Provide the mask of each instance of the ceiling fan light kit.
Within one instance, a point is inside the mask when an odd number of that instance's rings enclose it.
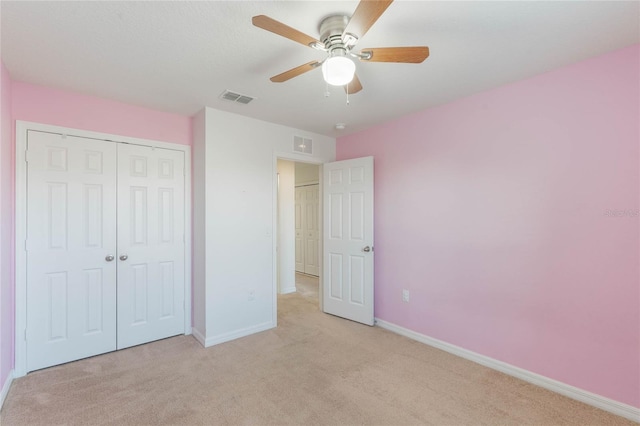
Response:
[[[319,28],[320,40],[315,39],[295,29],[264,15],[259,15],[252,18],[253,25],[315,49],[325,51],[329,54],[326,59],[320,62],[313,61],[271,77],[271,81],[280,83],[312,70],[321,66],[324,79],[328,85],[343,86],[347,94],[353,94],[362,90],[362,86],[355,72],[355,64],[351,58],[358,58],[363,62],[421,63],[429,56],[429,50],[427,46],[404,47],[368,48],[358,53],[352,51],[359,39],[363,37],[368,30],[384,12],[393,0],[361,0],[351,17],[340,15],[331,15],[321,21]]]
[[[353,61],[344,55],[341,56],[338,55],[327,58],[322,65],[322,71],[324,79],[329,85],[338,86],[344,86],[352,81],[355,73],[355,65]]]

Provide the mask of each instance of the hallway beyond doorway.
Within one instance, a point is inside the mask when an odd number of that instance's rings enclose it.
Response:
[[[317,305],[319,298],[319,279],[317,276],[313,276],[299,273],[295,273],[295,280],[296,292],[303,297],[316,303]]]

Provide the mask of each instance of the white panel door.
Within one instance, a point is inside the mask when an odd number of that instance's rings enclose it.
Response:
[[[305,249],[304,242],[303,215],[304,187],[299,187],[295,189],[295,263],[295,268],[296,272],[305,273],[305,258],[304,253]]]
[[[319,198],[319,185],[311,185],[304,188],[304,268],[306,274],[317,276],[319,275],[319,228],[318,220]]]
[[[27,333],[27,372],[115,350],[116,346],[116,261],[109,257],[116,254],[116,144],[75,137],[33,131],[29,131],[27,138]]]
[[[184,154],[178,151],[134,145],[120,144],[118,152],[118,349],[140,344],[184,333],[184,221]]]
[[[323,281],[323,307],[325,312],[369,325],[374,325],[374,276],[373,237],[373,156],[324,164],[323,175],[323,224]]]

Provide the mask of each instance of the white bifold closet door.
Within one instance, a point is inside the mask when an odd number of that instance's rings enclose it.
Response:
[[[320,238],[319,231],[318,215],[319,205],[319,185],[312,185],[305,188],[304,195],[304,250],[305,254],[304,273],[317,276],[319,275],[319,242]]]
[[[61,135],[29,131],[27,158],[27,324],[27,371],[34,370],[110,351],[116,350],[116,261],[106,261],[108,255],[116,255],[116,144]]]
[[[294,216],[295,218],[295,268],[296,272],[305,273],[305,249],[304,234],[303,221],[304,209],[303,207],[304,187],[296,187],[295,192]]]
[[[320,242],[318,215],[319,211],[319,185],[310,185],[300,186],[295,189],[295,257],[296,272],[299,272],[317,276],[319,275],[319,240]]]
[[[127,347],[183,333],[184,327],[184,157],[182,152],[132,145],[119,145],[118,152],[118,272],[117,278],[118,314],[118,350]]]
[[[28,131],[27,147],[27,372],[182,333],[184,326],[184,160],[182,152],[33,131]]]

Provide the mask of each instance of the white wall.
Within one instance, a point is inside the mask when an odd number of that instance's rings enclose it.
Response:
[[[296,175],[295,168],[296,163],[286,160],[277,160],[277,166],[279,178],[278,193],[278,242],[277,246],[278,264],[278,292],[282,294],[292,293],[296,291],[295,282],[295,178]]]
[[[193,117],[193,134],[192,167],[193,177],[192,181],[193,201],[193,237],[192,241],[193,247],[192,261],[193,297],[192,305],[193,319],[193,335],[200,340],[204,340],[206,329],[206,232],[206,201],[205,185],[207,173],[206,160],[207,156],[210,152],[206,146],[205,110],[202,110]]]
[[[194,289],[194,297],[204,297],[205,324],[195,323],[194,335],[201,336],[204,344],[208,346],[274,327],[277,321],[275,308],[276,298],[275,250],[274,229],[276,225],[276,157],[321,163],[335,160],[335,139],[210,108],[206,108],[194,121],[194,155],[194,200],[201,199],[194,203],[194,251],[202,250],[194,259]],[[315,153],[311,156],[292,153],[294,135],[313,138]],[[204,179],[204,195],[195,192],[201,187],[195,181]],[[203,301],[194,300],[194,311],[199,312],[195,307]],[[204,237],[204,249],[200,244],[199,235]]]
[[[317,183],[319,182],[319,167],[314,164],[295,162],[295,181],[296,185],[304,184]]]

